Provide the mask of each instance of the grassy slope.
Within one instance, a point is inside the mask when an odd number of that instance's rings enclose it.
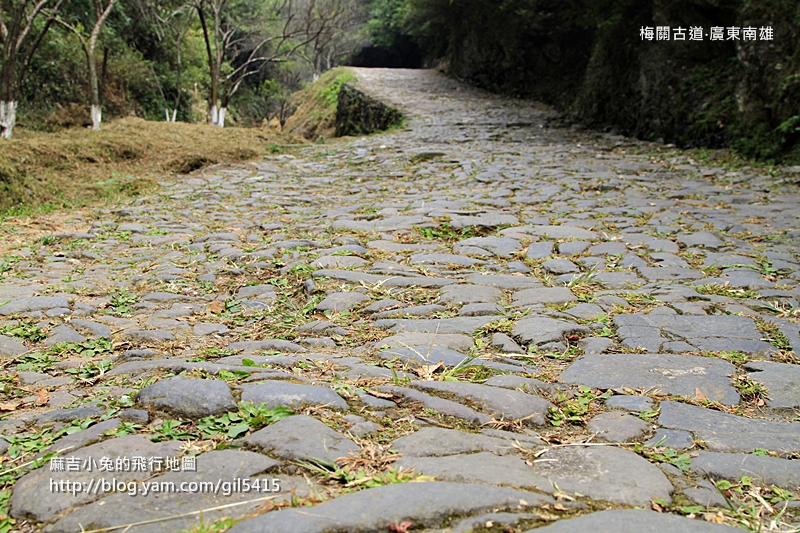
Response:
[[[27,132],[20,129],[14,139],[0,142],[0,221],[9,217],[64,208],[84,206],[103,199],[115,199],[135,194],[167,175],[185,173],[210,164],[255,159],[278,149],[279,145],[297,142],[293,137],[267,130],[236,128],[216,128],[205,125],[181,123],[152,122],[134,118],[125,118],[106,125],[98,132],[82,129],[71,129],[56,133]]]
[[[286,130],[292,133],[313,141],[321,137],[326,138],[334,136],[336,112],[339,92],[342,84],[353,81],[357,78],[345,67],[338,67],[325,73],[315,82],[296,94],[293,99],[298,108],[286,123]]]

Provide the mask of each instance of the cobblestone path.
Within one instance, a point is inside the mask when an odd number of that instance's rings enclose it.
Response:
[[[657,145],[559,126],[555,115],[543,106],[487,95],[428,71],[355,70],[361,89],[402,109],[409,117],[404,130],[301,147],[251,164],[213,168],[163,184],[153,195],[76,221],[83,231],[45,236],[0,259],[0,362],[2,366],[1,473],[8,490],[0,500],[16,531],[243,532],[526,531],[549,532],[724,532],[739,523],[790,531],[800,483],[799,365],[800,194],[747,166],[733,172]]]

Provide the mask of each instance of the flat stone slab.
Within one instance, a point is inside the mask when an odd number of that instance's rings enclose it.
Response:
[[[461,251],[463,248],[476,247],[487,251],[492,255],[500,257],[509,257],[514,255],[517,251],[522,249],[522,245],[518,240],[509,238],[487,237],[477,237],[463,240],[454,245],[453,250],[456,253],[466,253]]]
[[[389,329],[390,332],[413,332],[443,334],[472,334],[478,329],[503,318],[499,316],[480,316],[478,317],[466,317],[439,319],[385,319],[374,321],[372,326],[383,329]]]
[[[493,287],[487,286],[461,284],[445,286],[441,289],[438,303],[443,304],[461,305],[477,303],[496,303],[500,301],[503,295],[501,290]]]
[[[365,273],[356,271],[329,269],[322,269],[313,272],[312,277],[323,277],[355,284],[362,282],[385,287],[409,287],[413,286],[424,287],[440,287],[452,284],[453,279],[418,276],[420,277],[394,276],[385,276]]]
[[[512,331],[512,335],[523,343],[528,344],[541,345],[546,343],[563,341],[564,337],[568,335],[575,335],[584,336],[592,334],[589,328],[574,323],[548,317],[534,315],[519,320],[514,327]]]
[[[43,296],[32,296],[13,299],[7,302],[0,300],[0,315],[7,316],[17,314],[22,314],[37,311],[59,308],[63,308],[70,309],[69,299],[63,297]]]
[[[429,527],[438,527],[450,516],[462,516],[495,510],[519,511],[554,501],[549,498],[526,492],[507,488],[440,482],[425,482],[421,483],[404,483],[377,487],[341,496],[313,507],[273,511],[239,523],[227,531],[231,533],[326,533],[332,531],[385,531],[387,524],[398,524],[407,520]]]
[[[445,265],[452,264],[467,267],[484,263],[484,261],[457,254],[434,253],[432,254],[416,254],[411,256],[408,261],[409,264],[440,264]]]
[[[240,349],[244,354],[249,354],[261,351],[299,352],[307,352],[306,348],[294,343],[288,341],[277,339],[268,339],[270,340],[250,341],[244,341],[234,342],[227,345],[225,349],[239,351]]]
[[[587,425],[590,432],[597,435],[597,439],[609,442],[627,442],[632,441],[641,437],[649,430],[650,424],[637,417],[621,411],[613,411],[599,414],[591,419]]]
[[[513,441],[474,433],[467,433],[459,430],[433,427],[424,427],[414,433],[396,440],[392,443],[391,448],[407,457],[420,457],[443,456],[486,451],[502,456],[518,450]],[[518,441],[517,446],[523,446],[527,441]]]
[[[319,311],[323,311],[340,312],[349,310],[370,298],[358,292],[341,292],[329,295],[317,305],[316,309]]]
[[[345,436],[335,431],[315,418],[305,415],[294,415],[266,427],[238,441],[246,447],[263,453],[270,454],[289,461],[318,459],[333,462],[352,453],[358,453],[359,449],[357,444]]]
[[[737,482],[745,475],[751,477],[756,484],[767,486],[774,485],[785,489],[794,490],[800,485],[800,462],[769,456],[759,456],[748,454],[734,454],[699,451],[698,456],[692,458],[690,469],[703,476],[707,475],[715,479],[725,479],[730,481]]]
[[[557,275],[579,272],[580,268],[570,260],[562,258],[547,260],[542,264],[542,268],[549,273]]]
[[[323,386],[304,385],[275,380],[243,385],[241,399],[256,404],[267,404],[270,408],[278,406],[286,406],[295,409],[305,406],[323,406],[346,411],[348,407],[344,399],[331,389]]]
[[[396,463],[398,467],[413,468],[418,472],[440,479],[465,483],[480,483],[528,488],[550,493],[556,492],[555,486],[567,494],[576,493],[597,500],[629,505],[650,505],[652,498],[663,498],[669,502],[673,487],[659,468],[632,452],[611,446],[596,446],[590,447],[571,446],[550,449],[531,466],[521,457],[510,455],[500,457],[488,452],[440,457],[403,457]]]
[[[587,514],[576,518],[560,520],[547,526],[526,531],[525,533],[584,533],[588,532],[597,533],[733,533],[740,530],[734,527],[706,522],[700,519],[695,520],[688,518],[654,511],[625,509],[626,510],[610,510]]]
[[[591,388],[611,389],[636,388],[650,389],[655,388],[666,394],[673,394],[695,398],[698,390],[709,399],[728,405],[738,405],[740,397],[729,376],[734,375],[736,371],[735,366],[725,360],[708,357],[667,354],[589,354],[578,359],[560,375],[559,380],[564,383],[584,385]]]
[[[202,516],[206,523],[228,518],[241,518],[254,511],[262,502],[256,501],[215,511],[204,511],[213,507],[253,500],[257,494],[271,495],[260,490],[249,493],[233,492],[229,495],[200,492],[189,494],[178,492],[150,492],[146,495],[139,494],[132,496],[124,492],[109,494],[100,500],[79,508],[46,529],[50,533],[70,533],[87,529],[109,528],[149,520],[161,520],[143,527],[131,527],[131,532],[171,533],[195,527],[200,522],[199,514],[168,519],[165,518],[203,510]],[[174,483],[177,488],[183,483],[210,483],[214,486],[221,480],[228,482],[238,478],[249,478],[269,483],[272,476],[260,477],[256,476],[282,464],[259,453],[227,449],[207,452],[196,457],[196,472],[186,471],[167,472],[152,478],[151,483]],[[282,483],[281,490],[291,489],[287,483]]]
[[[578,300],[569,289],[565,287],[543,287],[541,288],[527,289],[516,292],[513,296],[513,305],[517,306],[521,306],[552,303],[550,304],[563,304]]]
[[[611,408],[622,409],[634,412],[640,412],[652,410],[654,406],[653,401],[651,398],[644,396],[622,395],[614,395],[605,402],[607,407]]]
[[[758,448],[785,453],[800,451],[800,424],[775,422],[741,417],[713,410],[672,401],[663,401],[661,405],[661,411],[658,421],[659,425],[666,428],[690,431],[696,439],[702,440],[710,451],[749,453]]]
[[[237,410],[237,406],[231,394],[230,388],[226,382],[221,380],[203,380],[172,378],[163,380],[142,389],[136,396],[136,402],[145,407],[169,413],[175,416],[195,419],[213,415],[219,415]]]
[[[459,382],[416,381],[409,385],[418,389],[450,394],[475,403],[498,419],[509,420],[523,420],[528,425],[541,426],[546,424],[548,409],[552,404],[542,398],[518,391],[505,389],[472,383]]]
[[[466,277],[467,281],[476,285],[482,285],[495,287],[499,289],[515,290],[519,290],[531,288],[542,287],[543,283],[537,278],[523,275],[495,274],[486,274],[476,273]]]
[[[433,333],[411,332],[402,332],[375,342],[375,346],[379,348],[387,348],[417,346],[426,346],[426,352],[429,347],[434,346],[455,350],[466,354],[474,345],[474,340],[469,336],[461,334],[447,334]]]
[[[623,344],[631,348],[642,348],[654,353],[661,351],[664,346],[677,341],[690,346],[698,351],[738,351],[746,353],[772,353],[776,349],[768,342],[761,340],[762,334],[756,328],[753,319],[741,316],[692,316],[661,314],[644,315],[640,314],[626,315],[621,314],[614,317],[614,322],[618,328],[618,334],[623,340]],[[682,351],[690,351],[687,347]]]
[[[421,391],[404,387],[394,386],[382,386],[377,388],[378,392],[389,393],[411,402],[419,402],[426,408],[431,409],[443,415],[455,417],[470,423],[478,425],[485,425],[491,422],[492,418],[460,403],[430,395]]]
[[[500,231],[499,233],[503,235],[511,235],[520,234],[543,237],[548,237],[552,239],[567,239],[574,238],[580,240],[594,240],[599,237],[596,233],[585,229],[572,226],[548,225],[528,225],[509,228]]]
[[[5,358],[11,358],[26,352],[28,351],[25,345],[11,337],[0,335],[0,357]]]
[[[17,519],[31,518],[39,522],[48,522],[64,511],[99,499],[105,495],[103,492],[84,491],[74,495],[70,492],[58,492],[51,490],[51,481],[57,484],[62,482],[82,483],[87,487],[89,482],[96,483],[102,479],[108,479],[109,473],[98,469],[63,472],[52,472],[46,465],[24,475],[15,485],[11,501],[11,515]],[[114,461],[119,457],[125,457],[129,460],[133,457],[180,457],[181,441],[169,441],[154,443],[144,435],[131,435],[112,439],[71,452],[67,455],[80,459],[82,465],[85,460],[99,462],[102,457],[107,457]],[[120,482],[138,481],[148,478],[153,474],[147,469],[114,472],[114,477]]]
[[[331,225],[332,229],[337,230],[363,231],[366,232],[380,232],[393,231],[403,229],[410,229],[417,225],[427,223],[432,221],[430,218],[422,216],[401,216],[397,215],[368,221],[362,221],[343,219],[334,220]]]
[[[411,362],[414,366],[421,365],[434,365],[441,361],[445,367],[468,366],[484,366],[510,372],[524,371],[524,367],[487,360],[478,357],[472,358],[464,353],[436,346],[411,346],[382,351],[377,354],[381,359],[388,360],[397,358],[406,363]]]
[[[745,363],[744,368],[751,371],[747,376],[753,380],[761,383],[767,387],[769,394],[766,402],[768,407],[786,409],[800,406],[800,365],[761,361]]]

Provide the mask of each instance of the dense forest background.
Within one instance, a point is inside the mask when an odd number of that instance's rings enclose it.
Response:
[[[0,127],[8,123],[10,113],[24,128],[52,130],[72,125],[100,125],[101,115],[114,117],[134,115],[148,119],[252,126],[274,118],[283,123],[292,110],[291,93],[337,64],[406,67],[434,66],[476,85],[498,92],[543,100],[556,106],[573,120],[608,131],[690,147],[728,147],[751,157],[778,162],[800,161],[800,0],[5,0],[1,9]],[[701,27],[703,40],[674,40],[674,30]],[[643,37],[642,28],[670,27],[669,41]],[[732,38],[728,28],[757,28],[756,39]],[[708,34],[714,27],[723,28],[723,39],[713,41]],[[769,27],[771,40],[760,31]]]

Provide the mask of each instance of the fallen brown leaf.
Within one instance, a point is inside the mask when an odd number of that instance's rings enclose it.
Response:
[[[35,400],[36,405],[44,405],[49,402],[50,398],[50,396],[47,390],[43,389],[41,389],[38,393],[38,397],[36,401]]]
[[[206,309],[207,313],[213,314],[217,314],[222,313],[225,309],[225,303],[219,300],[215,300],[209,304]]]
[[[698,388],[697,387],[695,391],[696,399],[701,400],[708,400],[708,397]]]
[[[17,409],[22,402],[0,402],[0,411],[13,411]]]

